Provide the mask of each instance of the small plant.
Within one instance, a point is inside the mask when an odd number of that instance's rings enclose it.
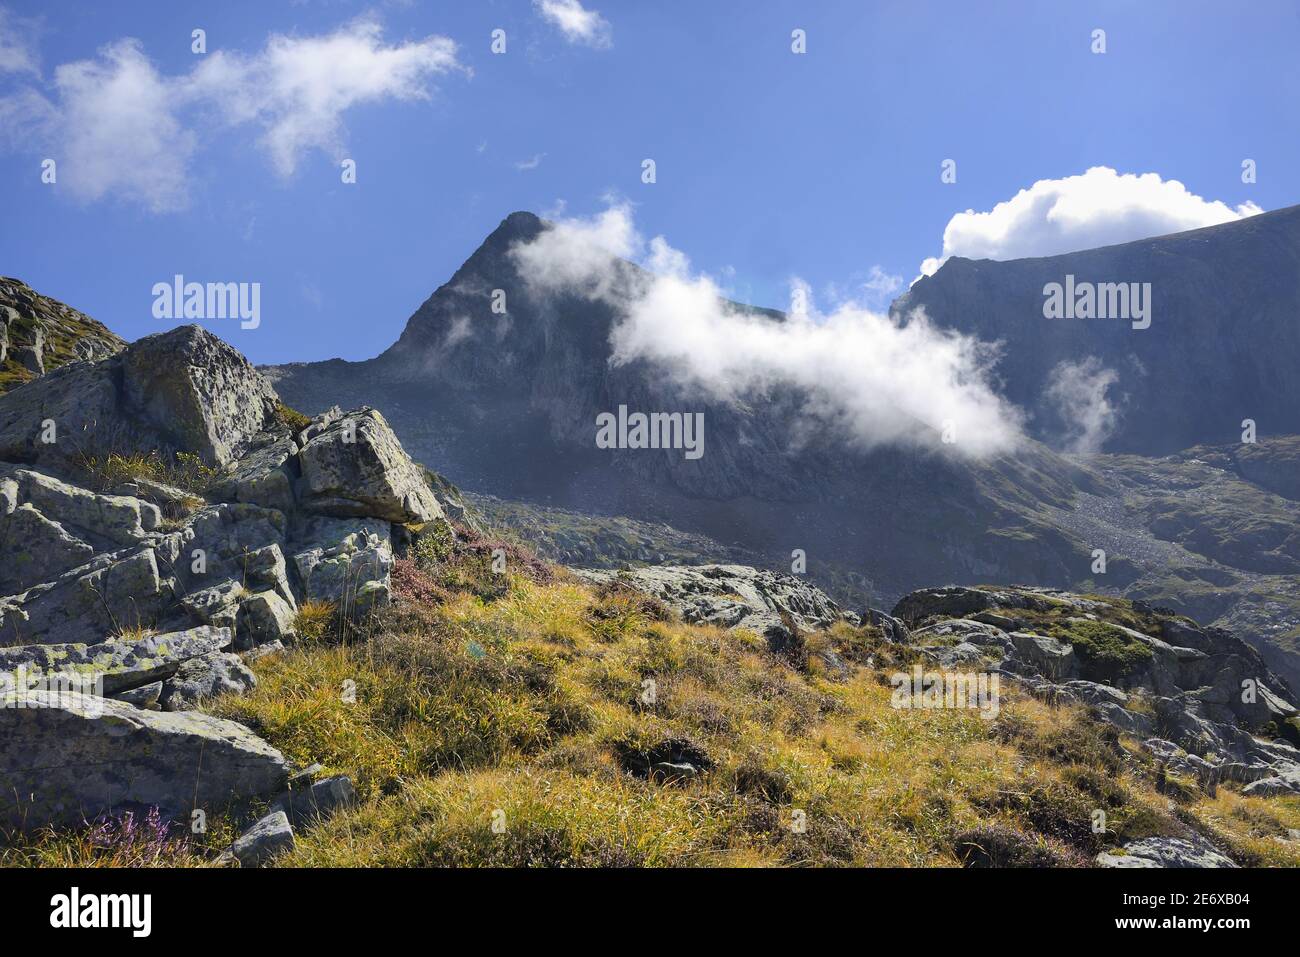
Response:
[[[152,629],[138,623],[133,626],[119,626],[111,636],[113,640],[125,642],[139,642],[149,637],[154,633]]]
[[[89,484],[98,491],[106,491],[126,483],[145,480],[171,486],[189,494],[201,505],[203,500],[197,497],[209,488],[220,474],[219,470],[204,463],[200,456],[187,452],[176,452],[169,460],[156,450],[148,453],[110,453],[107,457],[83,456],[79,464]]]
[[[306,415],[288,406],[282,402],[278,402],[275,408],[275,416],[278,421],[296,433],[300,432],[311,424],[312,419]]]
[[[299,638],[310,641],[319,641],[325,637],[336,619],[336,606],[331,601],[309,600],[300,604],[295,618],[294,629]]]

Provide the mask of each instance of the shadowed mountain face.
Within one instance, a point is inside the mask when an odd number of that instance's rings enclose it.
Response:
[[[897,314],[921,307],[937,324],[1003,343],[1005,355],[999,367],[1007,397],[1032,413],[1031,433],[1050,444],[1069,434],[1069,420],[1087,412],[1080,401],[1066,401],[1068,416],[1050,397],[1051,384],[1060,379],[1060,364],[1095,362],[1094,371],[1110,369],[1117,377],[1107,393],[1120,410],[1102,449],[1106,451],[1165,454],[1199,444],[1219,445],[1239,441],[1243,419],[1254,419],[1262,436],[1300,433],[1300,205],[1219,226],[1064,255],[1001,262],[952,258],[935,275],[921,279],[892,306]],[[1045,285],[1064,282],[1069,275],[1077,283],[1150,283],[1150,326],[1140,330],[1124,319],[1044,318]]]
[[[934,579],[1062,581],[1087,553],[1043,519],[1044,506],[1068,507],[1077,487],[1092,483],[1086,472],[1031,441],[1015,455],[975,464],[946,453],[938,434],[916,429],[931,445],[861,451],[800,414],[803,396],[777,389],[732,405],[693,394],[643,362],[611,365],[610,331],[619,318],[618,304],[577,296],[538,293],[522,280],[509,250],[549,227],[530,213],[510,215],[455,275],[417,310],[397,344],[374,360],[284,366],[267,370],[288,402],[306,411],[363,399],[384,410],[413,454],[469,490],[507,498],[666,523],[771,557],[774,564],[788,565],[793,549],[804,549],[811,563],[825,560],[857,567],[889,595]],[[646,412],[703,412],[705,425],[704,455],[690,460],[679,450],[616,450],[596,448],[596,416],[620,407]],[[635,285],[640,268],[622,263],[620,281]],[[493,290],[504,290],[508,312],[492,312]],[[753,310],[774,322],[785,321],[779,312]]]

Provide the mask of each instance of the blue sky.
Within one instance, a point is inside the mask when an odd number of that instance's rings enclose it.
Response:
[[[129,340],[172,325],[152,316],[152,285],[180,273],[193,280],[261,282],[263,322],[253,331],[219,319],[206,323],[257,362],[369,357],[391,345],[414,310],[512,209],[590,217],[613,195],[630,204],[639,233],[664,236],[735,298],[784,308],[797,275],[822,299],[848,295],[887,304],[890,282],[863,289],[874,273],[910,282],[925,259],[943,255],[945,227],[962,210],[988,211],[1036,182],[1078,176],[1094,165],[1180,181],[1188,194],[1157,190],[1140,216],[1126,209],[1133,193],[1103,185],[1072,200],[1106,208],[1064,235],[1046,236],[1033,213],[953,231],[951,252],[1041,253],[1234,215],[1247,203],[1267,210],[1300,202],[1294,176],[1300,165],[1300,4],[954,2],[581,0],[588,21],[549,19],[533,0],[361,4],[259,0],[194,3],[0,0],[0,181],[3,191],[0,270],[95,316]],[[364,38],[358,77],[391,70],[372,97],[312,99],[333,68],[303,55],[299,73],[280,75],[288,100],[270,101],[267,41],[276,34],[289,46],[339,32]],[[156,82],[136,104],[95,97],[124,59]],[[60,161],[58,183],[41,183],[41,160]],[[233,75],[196,73],[218,53]],[[357,183],[340,182],[340,158],[356,160]],[[194,28],[207,30],[207,54],[190,52]],[[791,30],[806,30],[807,53],[791,53]],[[956,159],[957,182],[941,183],[940,163]],[[645,158],[656,160],[657,183],[640,182]],[[1257,162],[1257,183],[1241,182],[1245,158]],[[496,28],[506,30],[506,53],[489,50]],[[1097,27],[1106,30],[1106,53],[1090,51]],[[131,54],[103,52],[128,37]]]

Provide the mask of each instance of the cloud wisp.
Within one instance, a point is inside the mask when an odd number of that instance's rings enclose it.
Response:
[[[1094,356],[1079,361],[1063,360],[1051,369],[1044,395],[1066,425],[1060,446],[1067,452],[1086,453],[1099,451],[1119,423],[1121,407],[1110,393],[1111,387],[1118,383],[1120,375],[1114,370],[1105,366]]]
[[[612,47],[612,26],[598,11],[585,9],[579,0],[534,0],[534,7],[541,17],[559,29],[569,42],[599,48]]]
[[[795,282],[790,314],[782,322],[734,306],[714,279],[693,269],[687,257],[661,237],[647,240],[637,232],[629,206],[615,205],[589,219],[561,219],[531,242],[515,246],[513,255],[522,277],[536,290],[603,300],[618,310],[619,318],[610,335],[613,364],[647,360],[685,387],[700,390],[711,400],[734,403],[761,396],[770,389],[794,389],[803,397],[805,414],[837,430],[862,449],[891,444],[946,449],[975,458],[1012,450],[1021,439],[1022,413],[996,393],[991,376],[998,349],[965,335],[936,328],[921,314],[895,319],[857,303],[843,303],[827,314],[818,313],[805,283]],[[649,272],[631,273],[619,265],[618,258],[638,260]],[[950,446],[940,442],[944,432],[953,437]]]
[[[359,105],[387,100],[418,100],[431,96],[431,78],[460,68],[453,40],[435,35],[416,42],[385,44],[379,22],[362,18],[325,35],[304,37],[272,35],[262,50],[252,54],[218,51],[205,55],[190,72],[170,77],[159,72],[136,39],[123,39],[103,47],[96,57],[56,67],[51,91],[26,88],[0,100],[0,114],[59,162],[59,181],[76,197],[87,202],[109,197],[142,204],[154,212],[172,212],[188,206],[190,168],[205,132],[252,124],[262,130],[258,141],[280,176],[291,176],[305,154],[316,150],[341,160],[345,149],[344,114]]]
[[[922,261],[920,275],[933,275],[949,257],[1002,260],[1055,255],[1224,223],[1263,212],[1251,201],[1232,207],[1223,202],[1207,200],[1190,192],[1180,181],[1163,179],[1158,173],[1122,174],[1111,168],[1098,165],[1077,176],[1040,180],[984,213],[971,210],[952,216],[944,230],[942,254]]]

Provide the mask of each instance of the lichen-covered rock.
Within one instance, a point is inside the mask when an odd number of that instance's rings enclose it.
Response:
[[[301,472],[299,500],[307,510],[340,517],[374,517],[398,523],[422,523],[443,516],[442,510],[435,496],[426,483],[422,471],[411,461],[382,415],[375,410],[366,408],[327,419],[322,428],[303,431],[305,442],[298,456]]]
[[[195,590],[180,598],[181,605],[198,621],[218,627],[235,628],[241,601],[246,597],[246,591],[239,581],[229,579],[208,587]]]
[[[72,569],[83,565],[93,557],[95,550],[93,546],[71,534],[62,525],[47,518],[31,505],[26,503],[6,514],[0,514],[0,553],[6,557],[0,564],[0,594],[15,595],[37,584],[49,581]]]
[[[238,647],[245,649],[272,642],[288,640],[295,634],[295,610],[277,592],[269,590],[250,595],[240,606],[237,627]]]
[[[1243,793],[1249,795],[1267,797],[1287,796],[1300,794],[1300,767],[1295,767],[1277,775],[1261,778],[1243,787]]]
[[[0,673],[16,674],[20,671],[33,681],[61,674],[83,681],[100,680],[103,695],[112,695],[171,676],[189,659],[209,655],[230,645],[231,633],[227,629],[203,626],[185,631],[153,635],[131,640],[110,640],[91,645],[62,643],[0,648]]]
[[[124,702],[76,694],[56,695],[38,690],[29,694],[28,706],[19,708],[14,691],[0,697],[0,794],[0,826],[27,828],[53,823],[75,825],[125,803],[162,807],[169,814],[186,817],[193,807],[213,811],[233,801],[268,796],[281,789],[288,776],[288,763],[281,753],[240,724],[192,712],[173,713],[138,709]]]
[[[1096,861],[1099,866],[1107,868],[1237,868],[1236,863],[1198,835],[1191,834],[1185,838],[1165,837],[1151,837],[1125,844],[1121,853],[1102,853],[1097,856]]]
[[[782,616],[788,616],[798,628],[809,630],[827,627],[846,618],[839,607],[821,591],[800,578],[739,565],[703,565],[699,566],[659,566],[620,571],[577,569],[574,573],[587,580],[598,583],[621,582],[660,599],[679,612],[685,621],[729,628],[744,627],[763,635],[773,622],[780,626]]]
[[[165,588],[153,549],[145,545],[137,549],[97,556],[91,563],[67,573],[56,580],[28,590],[5,616],[0,644],[65,643],[95,644],[128,627],[162,621],[171,596],[170,586]]]
[[[301,473],[297,460],[298,446],[293,437],[278,437],[270,440],[252,450],[238,461],[227,475],[211,489],[211,494],[216,498],[228,501],[254,504],[288,513],[295,507],[294,486]]]
[[[126,405],[169,436],[178,448],[194,451],[210,462],[223,465],[233,462],[265,427],[274,414],[278,399],[271,385],[238,351],[196,324],[140,339],[122,354],[123,381]]]

